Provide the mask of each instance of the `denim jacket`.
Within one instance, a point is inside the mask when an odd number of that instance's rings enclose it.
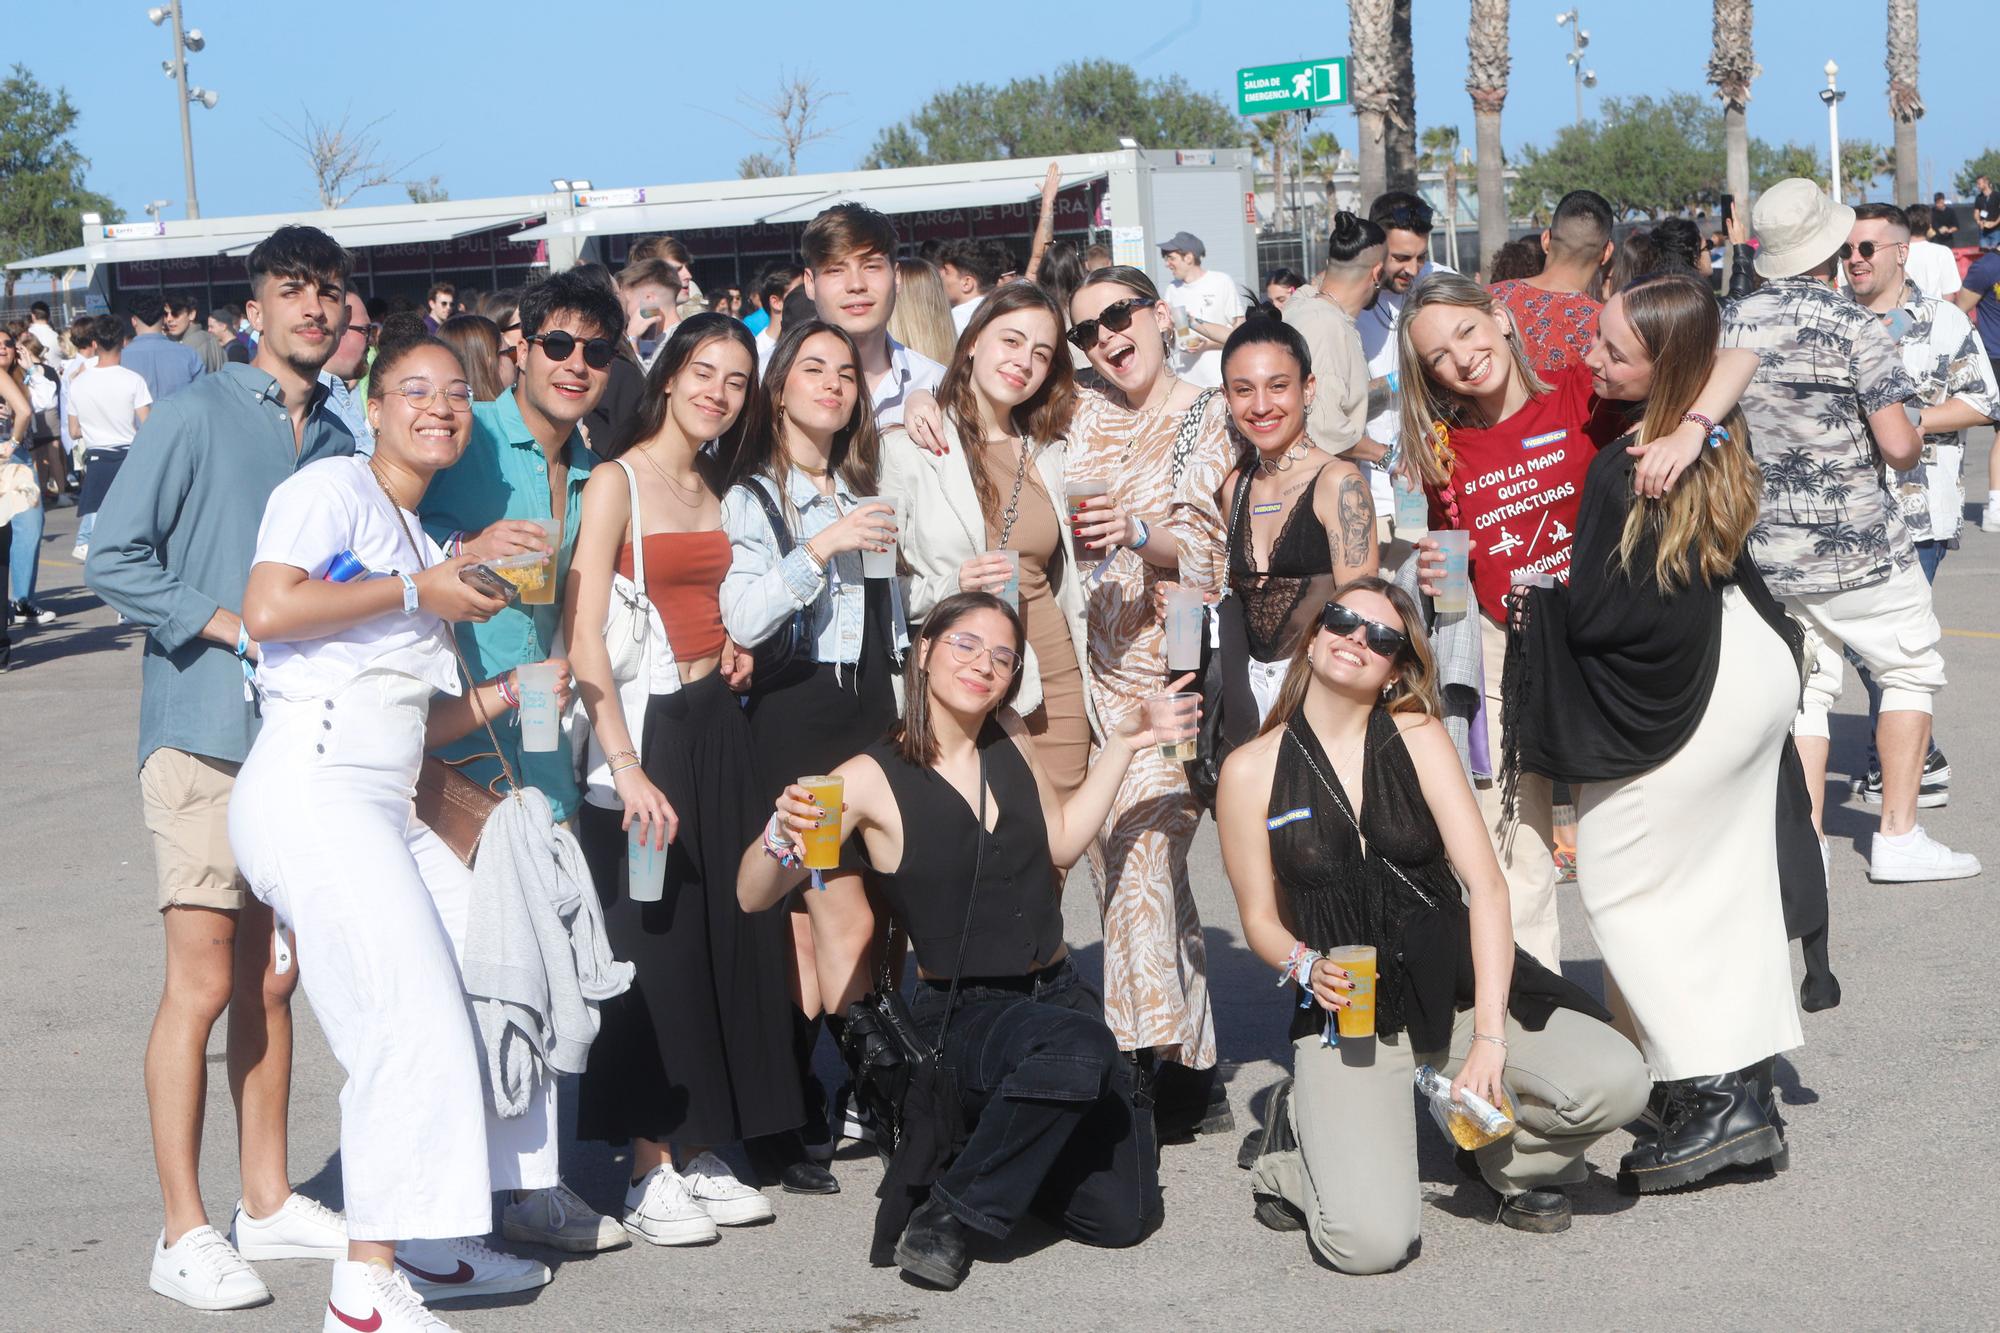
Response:
[[[734,486],[723,500],[723,524],[732,544],[732,564],[719,592],[723,622],[732,642],[749,650],[771,637],[798,609],[809,608],[816,661],[850,666],[860,661],[865,629],[865,588],[860,552],[841,552],[822,570],[804,550],[804,541],[822,532],[853,509],[859,499],[836,473],[833,496],[824,496],[796,468],[787,475],[786,494],[779,507],[792,523],[793,547],[782,559],[764,507],[745,489],[752,484],[772,488],[768,478],[759,477]],[[898,662],[909,641],[898,597],[892,655]]]

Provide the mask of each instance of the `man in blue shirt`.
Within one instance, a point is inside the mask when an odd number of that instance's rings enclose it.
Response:
[[[1973,316],[1976,329],[1996,376],[2000,378],[2000,251],[1987,250],[1964,273],[1962,289],[1951,298],[1960,309]],[[1989,497],[1982,514],[1981,527],[1986,532],[2000,532],[2000,447],[1989,451]]]
[[[99,514],[84,576],[95,592],[145,632],[138,758],[145,821],[152,835],[167,954],[166,978],[145,1056],[145,1082],[166,1221],[152,1257],[151,1288],[198,1309],[240,1308],[270,1301],[270,1291],[244,1260],[301,1256],[344,1259],[348,1248],[342,1219],[291,1191],[285,1157],[292,1042],[290,997],[299,973],[275,966],[273,914],[250,895],[231,854],[227,823],[230,788],[259,726],[246,672],[259,653],[244,631],[239,615],[263,509],[273,489],[309,461],[353,453],[353,437],[328,408],[316,375],[338,341],[349,262],[346,252],[321,230],[288,225],[265,240],[250,254],[251,316],[265,334],[253,363],[231,365],[154,407]],[[198,1180],[210,1032],[226,1006],[230,1008],[227,1060],[238,1119],[242,1197],[228,1242],[209,1225]]]
[[[167,312],[163,300],[155,293],[139,292],[129,300],[126,307],[134,335],[123,352],[123,364],[146,380],[155,404],[161,403],[205,374],[206,370],[199,352],[168,337],[165,331]]]

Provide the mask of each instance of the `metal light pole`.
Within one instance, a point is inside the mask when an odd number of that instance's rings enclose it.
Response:
[[[1590,43],[1590,33],[1581,27],[1579,9],[1572,8],[1557,14],[1556,19],[1558,26],[1571,28],[1573,45],[1565,59],[1573,71],[1575,87],[1575,123],[1581,125],[1584,119],[1583,102],[1583,89],[1597,85],[1596,71],[1584,68],[1584,51]]]
[[[1840,147],[1837,114],[1838,104],[1847,94],[1836,87],[1837,63],[1830,59],[1824,67],[1828,86],[1818,94],[1827,108],[1829,121],[1831,196],[1837,204],[1842,198]]]
[[[198,52],[204,48],[205,40],[199,29],[184,30],[180,0],[169,0],[169,4],[150,8],[146,15],[156,27],[171,19],[172,31],[172,58],[162,63],[163,71],[176,82],[187,194],[187,216],[191,219],[199,219],[199,207],[196,189],[189,106],[192,101],[212,110],[219,99],[217,92],[199,87],[189,88],[185,53]]]

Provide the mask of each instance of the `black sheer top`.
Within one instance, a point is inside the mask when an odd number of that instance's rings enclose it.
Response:
[[[1320,474],[1301,490],[1278,529],[1267,568],[1259,571],[1251,561],[1249,492],[1255,465],[1253,461],[1240,474],[1231,507],[1227,551],[1230,590],[1241,603],[1249,652],[1260,661],[1273,662],[1288,658],[1336,587],[1330,538],[1313,507]]]
[[[998,817],[987,838],[962,970],[965,977],[1021,977],[1048,963],[1063,946],[1063,925],[1055,873],[1037,785],[1025,756],[997,722],[989,720],[978,742],[986,763],[989,800]],[[893,916],[905,927],[924,973],[941,979],[953,975],[973,879],[979,825],[974,807],[937,771],[906,762],[886,738],[866,750],[887,776],[903,825],[903,853],[896,871],[879,875],[882,890]]]
[[[1454,1013],[1473,1004],[1473,971],[1464,899],[1395,719],[1379,706],[1371,715],[1363,748],[1361,826],[1366,850],[1347,814],[1354,810],[1315,734],[1300,713],[1289,719],[1277,759],[1267,817],[1273,866],[1284,917],[1306,945],[1319,950],[1364,943],[1377,948],[1377,1032],[1388,1036],[1408,1030],[1415,1051],[1432,1051],[1448,1046]],[[1539,1030],[1554,1007],[1571,1008],[1609,1022],[1609,1014],[1584,992],[1517,949],[1508,1009],[1524,1026]],[[1292,1039],[1320,1031],[1326,1016],[1315,1003],[1294,1013]]]

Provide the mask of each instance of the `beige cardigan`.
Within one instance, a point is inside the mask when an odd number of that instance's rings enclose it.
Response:
[[[913,627],[946,598],[958,592],[958,570],[963,563],[988,549],[984,521],[966,458],[955,430],[947,422],[944,428],[949,452],[939,457],[916,444],[900,426],[886,430],[881,444],[880,493],[898,502],[899,548],[908,570],[905,602]],[[1066,619],[1080,668],[1084,671],[1086,712],[1095,736],[1102,737],[1088,685],[1089,662],[1083,574],[1078,571],[1073,537],[1061,509],[1067,453],[1066,442],[1060,440],[1043,447],[1034,458],[1035,469],[1058,508],[1058,524],[1065,555],[1063,577],[1054,600]],[[1025,718],[1043,702],[1038,664],[1032,646],[1024,645],[1021,689],[1013,708]],[[902,679],[896,679],[900,708]]]

